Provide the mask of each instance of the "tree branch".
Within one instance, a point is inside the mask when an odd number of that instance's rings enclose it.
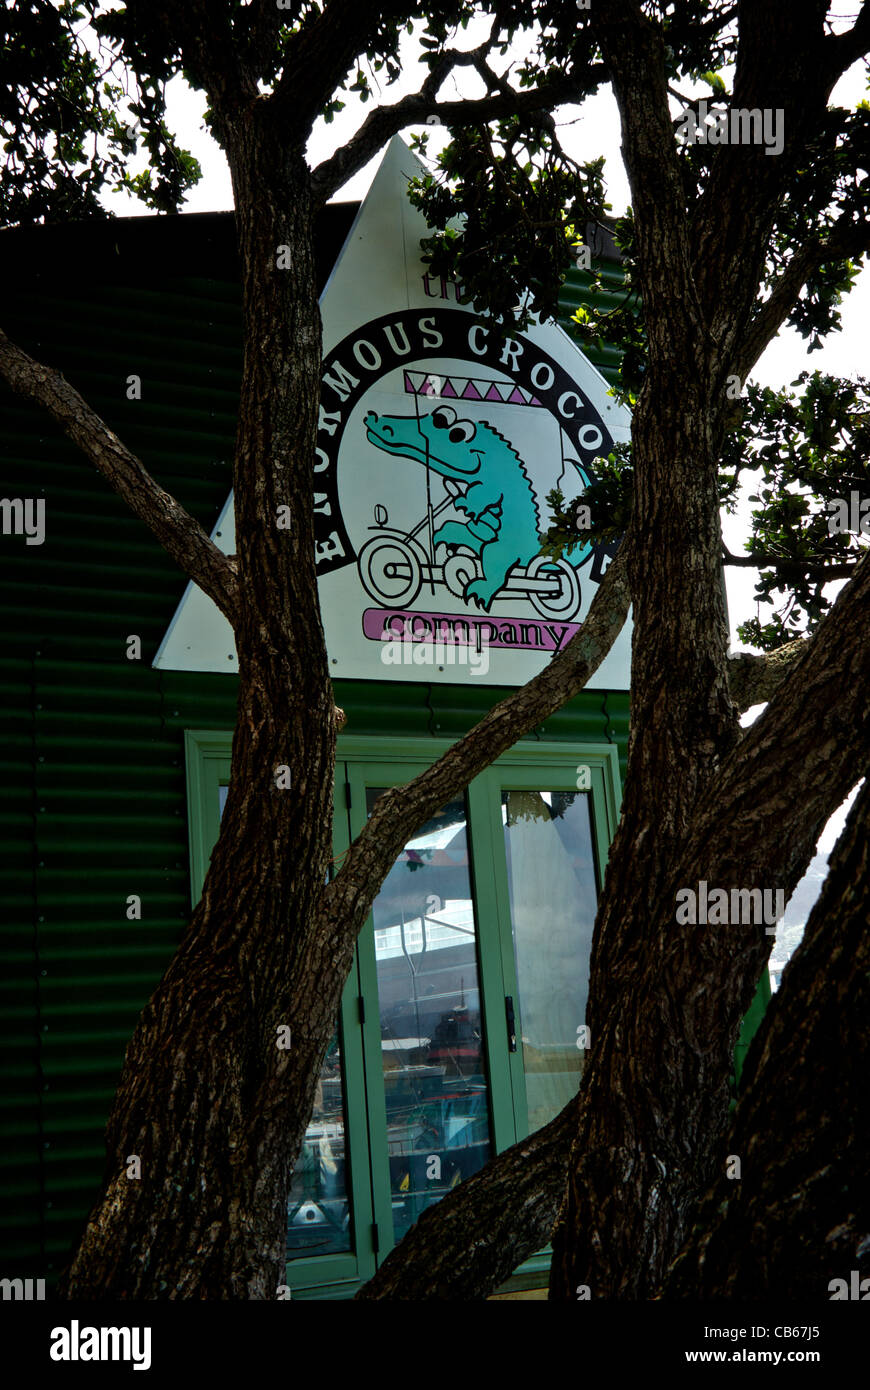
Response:
[[[791,311],[810,275],[822,265],[834,260],[847,260],[866,255],[870,249],[870,228],[865,224],[847,221],[845,215],[824,240],[817,236],[811,238],[795,252],[775,283],[768,298],[758,308],[750,321],[737,351],[734,367],[735,372],[743,382]]]
[[[187,0],[183,6],[171,0],[128,0],[127,9],[137,33],[145,37],[146,44],[151,44],[154,30],[161,29],[164,43],[163,58],[180,48],[187,69],[207,94],[216,113],[221,116],[256,98],[257,88],[255,79],[240,55],[239,46],[233,34],[226,7],[209,5],[208,0]]]
[[[819,263],[819,238],[811,238],[796,251],[774,285],[768,298],[758,308],[749,323],[735,357],[734,368],[742,383],[747,376],[783,323],[794,305],[809,275]]]
[[[762,655],[742,652],[728,654],[728,675],[730,696],[736,708],[741,714],[754,705],[768,702],[802,654],[805,644],[804,639],[798,639],[779,648],[774,652]]]
[[[652,372],[659,366],[673,367],[673,340],[702,341],[706,336],[691,258],[690,228],[684,183],[669,107],[662,27],[645,14],[637,0],[610,0],[609,5],[593,4],[590,21],[605,60],[621,117],[623,158],[632,193],[640,290],[643,298],[649,366]]]
[[[626,568],[627,537],[597,590],[584,623],[564,650],[535,678],[494,707],[470,732],[456,742],[435,764],[405,786],[392,788],[379,797],[374,810],[350,849],[341,870],[324,889],[314,930],[320,940],[355,939],[368,913],[372,901],[414,826],[421,824],[519,738],[537,726],[583,688],[605,658],[626,620],[630,604]]]
[[[748,1006],[771,941],[760,926],[732,926],[719,930],[703,925],[674,928],[674,896],[670,879],[687,884],[699,876],[714,884],[786,883],[791,892],[810,859],[821,828],[865,766],[870,737],[867,670],[863,638],[870,615],[870,563],[864,561],[813,638],[801,644],[795,679],[782,683],[767,709],[728,758],[696,810],[685,844],[663,890],[645,909],[644,951],[622,951],[611,969],[619,985],[597,1029],[593,1059],[601,1055],[607,1031],[616,1025],[623,1039],[616,1048],[630,1047],[635,1034],[638,972],[652,960],[655,978],[644,976],[644,997],[664,997],[680,1012],[686,1043],[674,1057],[694,1080],[709,1069],[713,1006],[739,1021]],[[551,1219],[551,1184],[563,1175],[562,1123],[582,1133],[582,1122],[606,1103],[606,1090],[595,1092],[592,1066],[575,1101],[532,1140],[526,1168],[521,1163],[524,1145],[515,1145],[424,1215],[358,1297],[469,1298],[485,1296],[522,1259],[540,1246]],[[722,981],[719,995],[695,988],[688,996],[667,986],[682,977],[698,980],[700,974]],[[542,1223],[535,1218],[536,1184],[542,1185]],[[793,834],[782,835],[787,806],[792,813]],[[613,1150],[604,1155],[610,1180],[615,1180]],[[510,1243],[501,1260],[497,1247],[502,1238]],[[480,1241],[480,1230],[492,1232],[492,1240]],[[538,1139],[552,1145],[548,1151],[535,1145]],[[601,950],[597,920],[595,949]]]
[[[835,77],[839,77],[855,62],[870,52],[870,10],[867,5],[863,4],[851,29],[840,35],[831,35],[826,38],[823,48],[823,62],[827,63],[829,72]]]
[[[276,0],[251,0],[250,4],[238,16],[236,22],[244,36],[246,49],[258,76],[262,76],[274,54],[278,33],[283,24],[293,26],[298,20],[298,11],[279,10]]]
[[[284,69],[269,101],[277,117],[284,119],[292,113],[293,124],[298,129],[311,127],[323,103],[343,81],[355,59],[366,52],[379,19],[386,18],[383,6],[373,7],[354,0],[329,0],[317,18],[294,37],[288,47]],[[403,13],[409,8],[401,6]]]
[[[721,772],[707,790],[693,820],[685,852],[680,855],[681,873],[698,859],[710,870],[703,875],[711,883],[762,883],[791,892],[813,854],[820,831],[862,773],[870,746],[870,671],[866,659],[866,634],[870,620],[870,557],[864,557],[812,638],[781,648],[789,679],[780,679],[765,710],[722,765]],[[785,841],[777,827],[775,836],[765,827],[788,820],[791,832]],[[777,652],[766,662],[775,673]],[[731,927],[735,950],[739,929]]]
[[[0,373],[14,392],[44,407],[140,519],[144,521],[177,564],[213,600],[234,627],[236,620],[238,588],[235,564],[218,549],[195,519],[153,479],[139,459],[133,455],[60,373],[35,361],[0,330]]]
[[[724,377],[736,370],[742,379],[784,318],[812,266],[811,257],[800,253],[781,290],[756,324],[747,349],[747,325],[751,324],[778,210],[808,145],[822,130],[830,92],[836,78],[826,68],[819,52],[824,43],[824,9],[814,5],[783,6],[778,0],[758,0],[740,7],[739,34],[731,108],[782,111],[783,146],[780,158],[767,158],[758,147],[751,151],[730,143],[720,145],[713,155],[709,178],[693,210],[693,255],[698,291],[721,367],[715,389],[724,388]],[[725,231],[720,214],[723,205],[739,210]],[[783,84],[781,73],[787,68],[793,80]],[[770,52],[777,52],[778,64],[770,64]]]
[[[431,115],[437,115],[443,124],[484,122],[509,115],[543,111],[567,102],[576,96],[580,79],[576,76],[555,78],[533,89],[508,95],[501,92],[477,99],[467,99],[438,103],[436,97],[437,91],[454,66],[473,62],[474,54],[450,54],[450,61],[443,70],[438,64],[418,92],[405,97],[392,106],[380,106],[371,112],[352,139],[313,171],[312,184],[317,207],[326,202],[332,194],[365,165],[392,136],[409,125],[423,123]],[[591,67],[587,70],[591,74],[596,70]]]
[[[751,553],[744,555],[734,555],[723,546],[723,562],[734,567],[776,568],[786,575],[807,575],[814,578],[832,581],[838,579],[849,578],[854,574],[860,555],[854,563],[844,562],[832,563],[816,562],[779,556],[775,554]]]
[[[595,1041],[583,1079],[584,1102],[569,1164],[565,1203],[552,1239],[551,1297],[569,1299],[578,1282],[593,1285],[596,1297],[649,1297],[662,1282],[695,1218],[699,1201],[709,1186],[728,1128],[728,1078],[739,1024],[753,997],[773,941],[757,911],[733,910],[720,925],[700,912],[698,921],[679,920],[679,892],[702,881],[725,888],[790,895],[811,861],[820,832],[866,766],[870,747],[870,671],[866,659],[866,634],[870,611],[870,563],[864,560],[803,652],[790,679],[781,684],[764,712],[711,773],[666,861],[630,879],[632,863],[643,865],[642,840],[660,820],[650,821],[649,802],[638,810],[629,789],[611,851],[593,936],[586,1022]],[[625,1218],[612,1226],[610,1248],[596,1249],[593,1225],[604,1203]]]
[[[397,1300],[480,1300],[506,1278],[522,1261],[547,1244],[563,1197],[570,1144],[577,1127],[578,1097],[574,1099],[546,1126],[490,1161],[481,1171],[460,1184],[435,1206],[427,1209],[385,1261],[374,1277],[355,1295],[360,1300],[390,1299]]]

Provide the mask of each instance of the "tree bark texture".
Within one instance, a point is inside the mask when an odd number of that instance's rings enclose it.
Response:
[[[713,1180],[728,1119],[728,1077],[738,1030],[773,941],[760,924],[678,925],[675,919],[676,890],[706,882],[711,886],[782,889],[787,900],[809,862],[824,823],[849,792],[870,756],[870,681],[864,648],[870,611],[870,565],[864,560],[836,606],[764,713],[728,757],[698,803],[685,843],[670,859],[660,893],[651,893],[642,914],[614,920],[608,890],[614,859],[610,864],[593,947],[589,1021],[594,1043],[582,1078],[580,1124],[569,1165],[568,1197],[556,1238],[551,1288],[558,1297],[576,1297],[577,1285],[588,1285],[592,1297],[648,1297],[655,1291],[681,1246],[696,1205]],[[608,921],[615,922],[612,943],[600,944]]]
[[[742,1092],[733,1123],[717,1155],[717,1182],[701,1209],[694,1229],[664,1288],[665,1297],[763,1299],[854,1297],[852,1272],[859,1282],[870,1274],[870,1190],[867,1183],[870,1122],[870,782],[865,781],[832,856],[827,877],[800,944],[769,1007],[764,1030],[754,1040],[746,1060]],[[848,1293],[831,1283],[839,1279]]]
[[[618,97],[635,215],[639,272],[649,362],[633,422],[634,529],[650,541],[633,549],[629,577],[634,606],[631,736],[622,817],[612,849],[593,939],[588,1022],[594,1043],[581,1084],[580,1123],[569,1163],[567,1195],[554,1241],[550,1297],[648,1297],[658,1288],[713,1177],[713,1165],[728,1120],[728,1080],[737,1030],[770,949],[763,925],[681,926],[675,920],[676,892],[704,881],[713,886],[792,892],[822,826],[820,799],[830,814],[854,782],[854,752],[867,746],[867,707],[859,610],[866,619],[867,566],[842,611],[852,610],[845,667],[858,685],[858,702],[829,676],[842,655],[830,646],[837,625],[816,637],[749,736],[742,740],[727,682],[727,638],[719,566],[722,551],[716,485],[726,386],[753,310],[781,177],[761,150],[724,149],[709,182],[730,190],[726,223],[707,192],[688,214],[668,110],[662,31],[629,0],[616,0],[591,17]],[[754,18],[743,30],[735,87],[746,106],[784,106],[788,137],[783,170],[797,157],[799,135],[824,113],[822,63],[802,90],[783,93],[761,60]],[[764,4],[766,45],[775,37],[805,70],[822,20],[817,7]],[[820,743],[832,752],[821,799],[805,779],[806,763],[819,763]],[[794,806],[796,786],[805,786],[808,803]],[[816,706],[816,725],[804,721],[808,701]],[[760,797],[747,804],[747,785]]]
[[[230,785],[221,830],[201,899],[175,957],[144,1012],[130,1045],[108,1128],[106,1186],[62,1287],[68,1297],[139,1298],[272,1298],[283,1279],[287,1190],[336,1014],[330,1004],[350,962],[325,941],[314,952],[307,928],[327,872],[332,808],[335,714],[317,605],[312,512],[313,450],[320,367],[320,336],[307,171],[301,156],[258,121],[254,103],[228,129],[243,268],[245,351],[234,472],[239,600],[234,622],[239,665],[239,693]],[[127,1177],[129,1154],[141,1158],[141,1178]],[[278,268],[281,245],[292,247],[289,268]],[[280,506],[293,516],[290,530],[278,526]],[[290,1051],[277,1046],[284,1027],[289,1027]]]

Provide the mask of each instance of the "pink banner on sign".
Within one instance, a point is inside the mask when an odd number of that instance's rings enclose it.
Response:
[[[369,640],[466,646],[498,648],[506,651],[517,650],[555,652],[562,650],[579,629],[579,624],[558,622],[541,618],[489,617],[378,608],[367,608],[363,614],[363,633]]]

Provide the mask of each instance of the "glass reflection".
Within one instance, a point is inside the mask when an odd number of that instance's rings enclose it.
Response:
[[[337,1032],[333,1037],[322,1066],[316,1092],[314,1108],[292,1178],[288,1206],[287,1239],[287,1257],[344,1252],[351,1250],[351,1227],[346,1165],[344,1099],[340,1051]]]
[[[579,1029],[585,1026],[590,952],[597,896],[590,802],[588,793],[521,790],[502,792],[502,816],[507,862],[512,928],[519,997],[519,1018],[525,1075],[529,1131],[535,1131],[557,1115],[576,1092],[585,1053],[578,1047]]]
[[[398,1241],[424,1210],[463,1179],[481,1168],[490,1156],[489,1114],[478,979],[475,921],[468,853],[466,809],[463,798],[447,804],[408,844],[385,881],[373,909],[389,1163],[394,1232]],[[366,809],[370,810],[381,790],[368,789]]]

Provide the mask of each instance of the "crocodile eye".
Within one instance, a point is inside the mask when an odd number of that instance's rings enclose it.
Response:
[[[432,414],[431,418],[434,429],[447,429],[456,419],[456,413],[451,407],[438,407]]]
[[[471,421],[465,420],[460,420],[450,431],[448,437],[452,443],[469,443],[474,439],[476,432],[476,427]]]

